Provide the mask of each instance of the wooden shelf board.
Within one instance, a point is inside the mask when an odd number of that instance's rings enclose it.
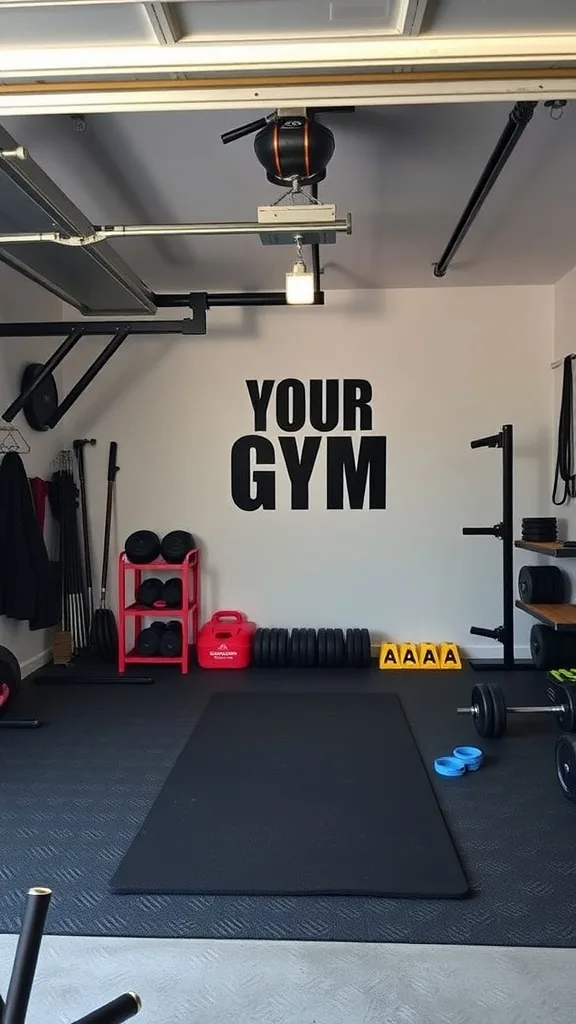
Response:
[[[558,558],[576,558],[576,547],[565,547],[562,543],[556,542],[532,542],[519,540],[514,542],[516,548],[532,551],[540,554]]]
[[[576,630],[576,605],[570,604],[527,604],[517,599],[515,606],[524,611],[544,624],[561,631],[570,630]]]

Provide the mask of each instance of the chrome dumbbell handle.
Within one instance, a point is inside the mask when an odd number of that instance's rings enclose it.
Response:
[[[535,706],[513,707],[507,707],[507,713],[512,714],[527,713],[542,713],[547,712],[559,714],[560,713],[565,713],[568,709],[566,705]],[[477,715],[481,712],[477,704],[467,707],[461,707],[457,708],[457,714],[466,714]]]

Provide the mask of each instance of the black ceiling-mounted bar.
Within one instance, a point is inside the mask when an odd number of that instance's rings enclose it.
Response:
[[[445,276],[450,264],[510,157],[519,140],[533,116],[538,101],[518,101],[509,114],[507,124],[499,139],[445,248],[440,258],[433,268],[434,276],[439,278]]]
[[[10,423],[36,390],[62,361],[83,336],[83,330],[82,326],[76,326],[68,335],[64,341],[47,361],[29,386],[23,390],[5,412],[2,419]],[[59,325],[62,334],[63,325]]]
[[[160,335],[181,334],[200,335],[205,333],[205,329],[199,329],[201,325],[194,319],[186,318],[182,320],[139,320],[87,321],[82,323],[61,321],[49,322],[22,322],[14,323],[0,322],[0,337],[10,338],[33,337],[56,337],[63,334],[69,334],[80,326],[84,336],[103,336],[115,333],[129,324],[133,335]]]
[[[207,308],[226,307],[251,307],[284,306],[288,305],[285,292],[224,292],[222,293],[207,293],[206,298]],[[174,308],[189,307],[191,297],[187,294],[167,293],[154,294],[154,300],[158,308]],[[314,305],[325,305],[324,292],[316,291]]]

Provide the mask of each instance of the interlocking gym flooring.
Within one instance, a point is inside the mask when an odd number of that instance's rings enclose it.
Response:
[[[487,760],[481,771],[455,779],[439,778],[431,769],[433,758],[463,744],[480,743],[472,722],[455,714],[456,705],[466,703],[478,675],[472,672],[379,672],[291,670],[214,673],[197,671],[186,679],[168,669],[156,671],[156,686],[36,686],[27,680],[13,715],[43,718],[50,724],[38,731],[3,730],[1,740],[0,818],[2,826],[0,933],[19,931],[24,894],[31,885],[48,885],[55,891],[45,933],[68,936],[120,936],[158,938],[255,939],[467,945],[576,947],[574,851],[576,847],[576,808],[562,796],[555,777],[554,744],[558,728],[552,715],[511,721],[508,733],[502,740],[482,741]],[[471,898],[460,900],[387,899],[371,897],[271,897],[114,895],[109,887],[111,877],[142,824],[212,692],[225,691],[398,692],[472,887]],[[503,685],[510,703],[545,703],[545,678],[536,672],[492,675],[489,680]]]

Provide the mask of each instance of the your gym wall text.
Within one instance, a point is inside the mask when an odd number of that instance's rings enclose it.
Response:
[[[386,436],[373,435],[372,385],[365,379],[314,379],[306,382],[293,378],[280,380],[245,380],[246,386],[253,413],[254,432],[238,438],[231,447],[231,496],[236,506],[243,511],[272,510],[277,508],[277,474],[286,473],[290,483],[290,509],[307,511],[310,507],[310,482],[313,474],[324,464],[326,478],[325,509],[386,509]],[[305,428],[315,431],[298,439],[293,435]],[[278,433],[272,438],[267,435],[276,429]],[[344,431],[360,436],[352,437]]]

